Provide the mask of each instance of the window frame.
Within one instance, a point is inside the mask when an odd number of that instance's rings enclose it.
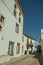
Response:
[[[13,56],[14,55],[14,42],[13,41],[9,41],[8,53],[8,55]],[[12,49],[12,51],[13,49],[12,54],[10,54],[11,50],[9,49]],[[12,48],[10,48],[11,46],[9,45],[12,45]]]
[[[19,22],[21,25],[21,13],[19,11]]]
[[[16,18],[16,13],[17,13],[15,9],[14,10],[14,15]]]
[[[1,32],[3,25],[4,27],[5,18],[2,14],[1,12],[0,14],[0,30]]]
[[[19,26],[16,22],[16,28],[15,29],[16,33],[20,34],[19,33]]]
[[[20,43],[17,43],[16,54],[19,54],[20,52]],[[19,46],[18,47],[18,45],[19,45]]]
[[[1,13],[0,17],[0,21],[1,23],[4,22],[4,17]]]
[[[0,31],[2,31],[2,26],[0,24]]]
[[[17,6],[18,5],[14,4],[14,16],[16,17],[17,14],[15,13],[17,13],[16,8],[17,10]]]

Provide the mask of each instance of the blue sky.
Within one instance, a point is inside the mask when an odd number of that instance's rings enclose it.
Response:
[[[29,35],[36,39],[38,41],[40,41],[40,31],[43,27],[43,0],[19,0],[23,9],[25,14],[24,17],[24,32]]]

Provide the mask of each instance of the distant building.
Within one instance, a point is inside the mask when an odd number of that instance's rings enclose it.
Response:
[[[26,50],[27,52],[27,54],[32,53],[33,53],[37,50],[36,45],[36,40],[32,37],[24,33],[23,34],[22,40],[23,50],[23,54],[24,54]]]
[[[41,49],[42,55],[43,57],[43,29],[41,29],[41,43],[40,41],[41,45]]]
[[[35,41],[35,52],[37,53],[41,53],[41,46],[39,42],[37,41]]]
[[[23,32],[22,39],[22,55],[26,54],[25,53],[26,50],[27,52],[27,46],[26,48],[27,40],[27,35],[26,37],[24,33]]]

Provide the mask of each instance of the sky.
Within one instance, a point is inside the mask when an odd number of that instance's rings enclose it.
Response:
[[[29,35],[34,38],[38,41],[40,42],[40,38],[41,34],[40,31],[41,33],[41,29],[43,29],[43,0],[19,0],[24,11],[24,32],[28,35]]]

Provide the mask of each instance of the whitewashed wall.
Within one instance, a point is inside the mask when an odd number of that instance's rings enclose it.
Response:
[[[31,38],[28,38],[29,45],[30,43],[31,45],[30,41],[31,43]]]
[[[13,10],[13,6],[14,4],[13,3],[14,3],[13,0],[9,0],[9,3],[8,0],[2,0],[2,1],[0,1],[0,11],[2,13],[5,18],[5,25],[3,26],[3,30],[2,31],[0,31],[0,55],[6,55],[8,51],[9,41],[13,41],[14,42],[14,53],[15,55],[14,56],[20,56],[21,55],[21,50],[22,50],[23,16],[21,15],[21,18],[22,18],[21,24],[20,25],[18,19],[15,18],[14,15],[10,11],[9,9],[11,9],[11,11],[13,12],[12,10]],[[20,43],[20,47],[21,49],[20,49],[20,54],[19,54],[18,55],[16,54],[16,47],[18,47],[16,46],[17,45],[17,43]],[[16,23],[18,23],[20,28],[19,30],[19,34],[18,34],[15,32]],[[8,5],[9,9],[5,6]],[[18,9],[17,12],[21,11]],[[4,37],[4,39],[2,40],[2,37]],[[5,2],[3,3],[3,1]],[[6,3],[4,4],[4,3]],[[5,5],[5,4],[7,4]],[[12,4],[13,4],[13,5]],[[18,14],[17,14],[18,15]]]
[[[26,43],[27,45],[27,38],[24,34],[24,42],[22,42],[22,44],[24,47],[23,53],[22,54],[26,53],[25,52],[26,49],[27,51]]]
[[[36,51],[35,50],[35,41],[36,40],[32,39],[32,43],[33,47],[32,48],[32,52]]]

